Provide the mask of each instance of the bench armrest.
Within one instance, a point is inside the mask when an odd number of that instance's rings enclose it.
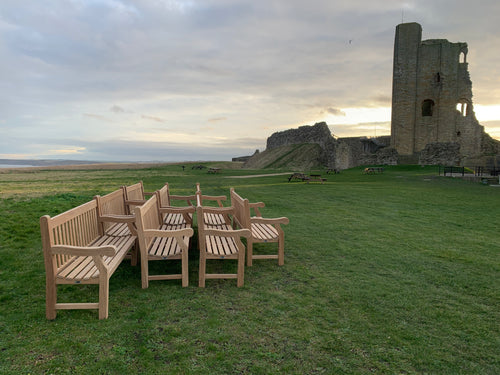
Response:
[[[58,254],[78,256],[114,256],[117,251],[116,247],[112,245],[91,247],[76,246],[68,245],[53,245],[50,250],[52,254]]]
[[[251,217],[250,219],[252,223],[267,224],[275,225],[276,224],[289,224],[289,219],[285,217],[275,218],[269,218],[255,217]]]
[[[203,206],[203,213],[216,214],[222,214],[222,215],[226,214],[231,214],[234,212],[234,208],[232,207],[219,207]]]
[[[99,216],[99,221],[104,222],[108,222],[127,223],[134,223],[135,221],[135,216],[133,215],[123,215],[107,214],[105,215]]]

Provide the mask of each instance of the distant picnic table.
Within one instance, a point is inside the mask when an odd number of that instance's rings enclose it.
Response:
[[[297,180],[304,181],[308,183],[311,181],[324,183],[327,180],[324,178],[322,178],[320,174],[315,174],[307,175],[303,173],[294,173],[288,178],[288,182],[294,181]]]
[[[216,168],[212,167],[208,169],[208,173],[212,173],[215,174],[220,173],[221,169],[222,168]]]

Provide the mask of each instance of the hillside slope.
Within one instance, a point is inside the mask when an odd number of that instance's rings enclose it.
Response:
[[[259,169],[270,168],[281,169],[285,168],[297,171],[306,171],[316,167],[322,166],[325,164],[323,160],[324,158],[323,151],[318,144],[312,144],[286,145],[266,150],[253,156],[244,164],[244,168]]]

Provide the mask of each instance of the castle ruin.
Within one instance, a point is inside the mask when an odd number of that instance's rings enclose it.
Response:
[[[482,167],[497,169],[500,164],[500,142],[493,139],[486,133],[475,117],[472,99],[472,84],[468,70],[467,56],[468,50],[467,44],[462,42],[452,43],[444,39],[421,40],[423,28],[417,23],[404,23],[396,26],[394,49],[391,136],[371,138],[363,137],[334,138],[325,122],[311,126],[306,126],[275,133],[268,138],[266,152],[284,146],[310,143],[320,145],[321,153],[315,156],[318,162],[330,168],[344,169],[362,165],[391,164],[413,164]],[[255,159],[266,155],[255,155],[251,164],[255,165]]]

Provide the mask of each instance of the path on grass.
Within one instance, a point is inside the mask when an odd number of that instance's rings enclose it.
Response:
[[[224,178],[246,178],[261,177],[272,176],[289,175],[293,173],[294,172],[284,172],[280,173],[266,174],[252,175],[234,176],[227,176]]]

